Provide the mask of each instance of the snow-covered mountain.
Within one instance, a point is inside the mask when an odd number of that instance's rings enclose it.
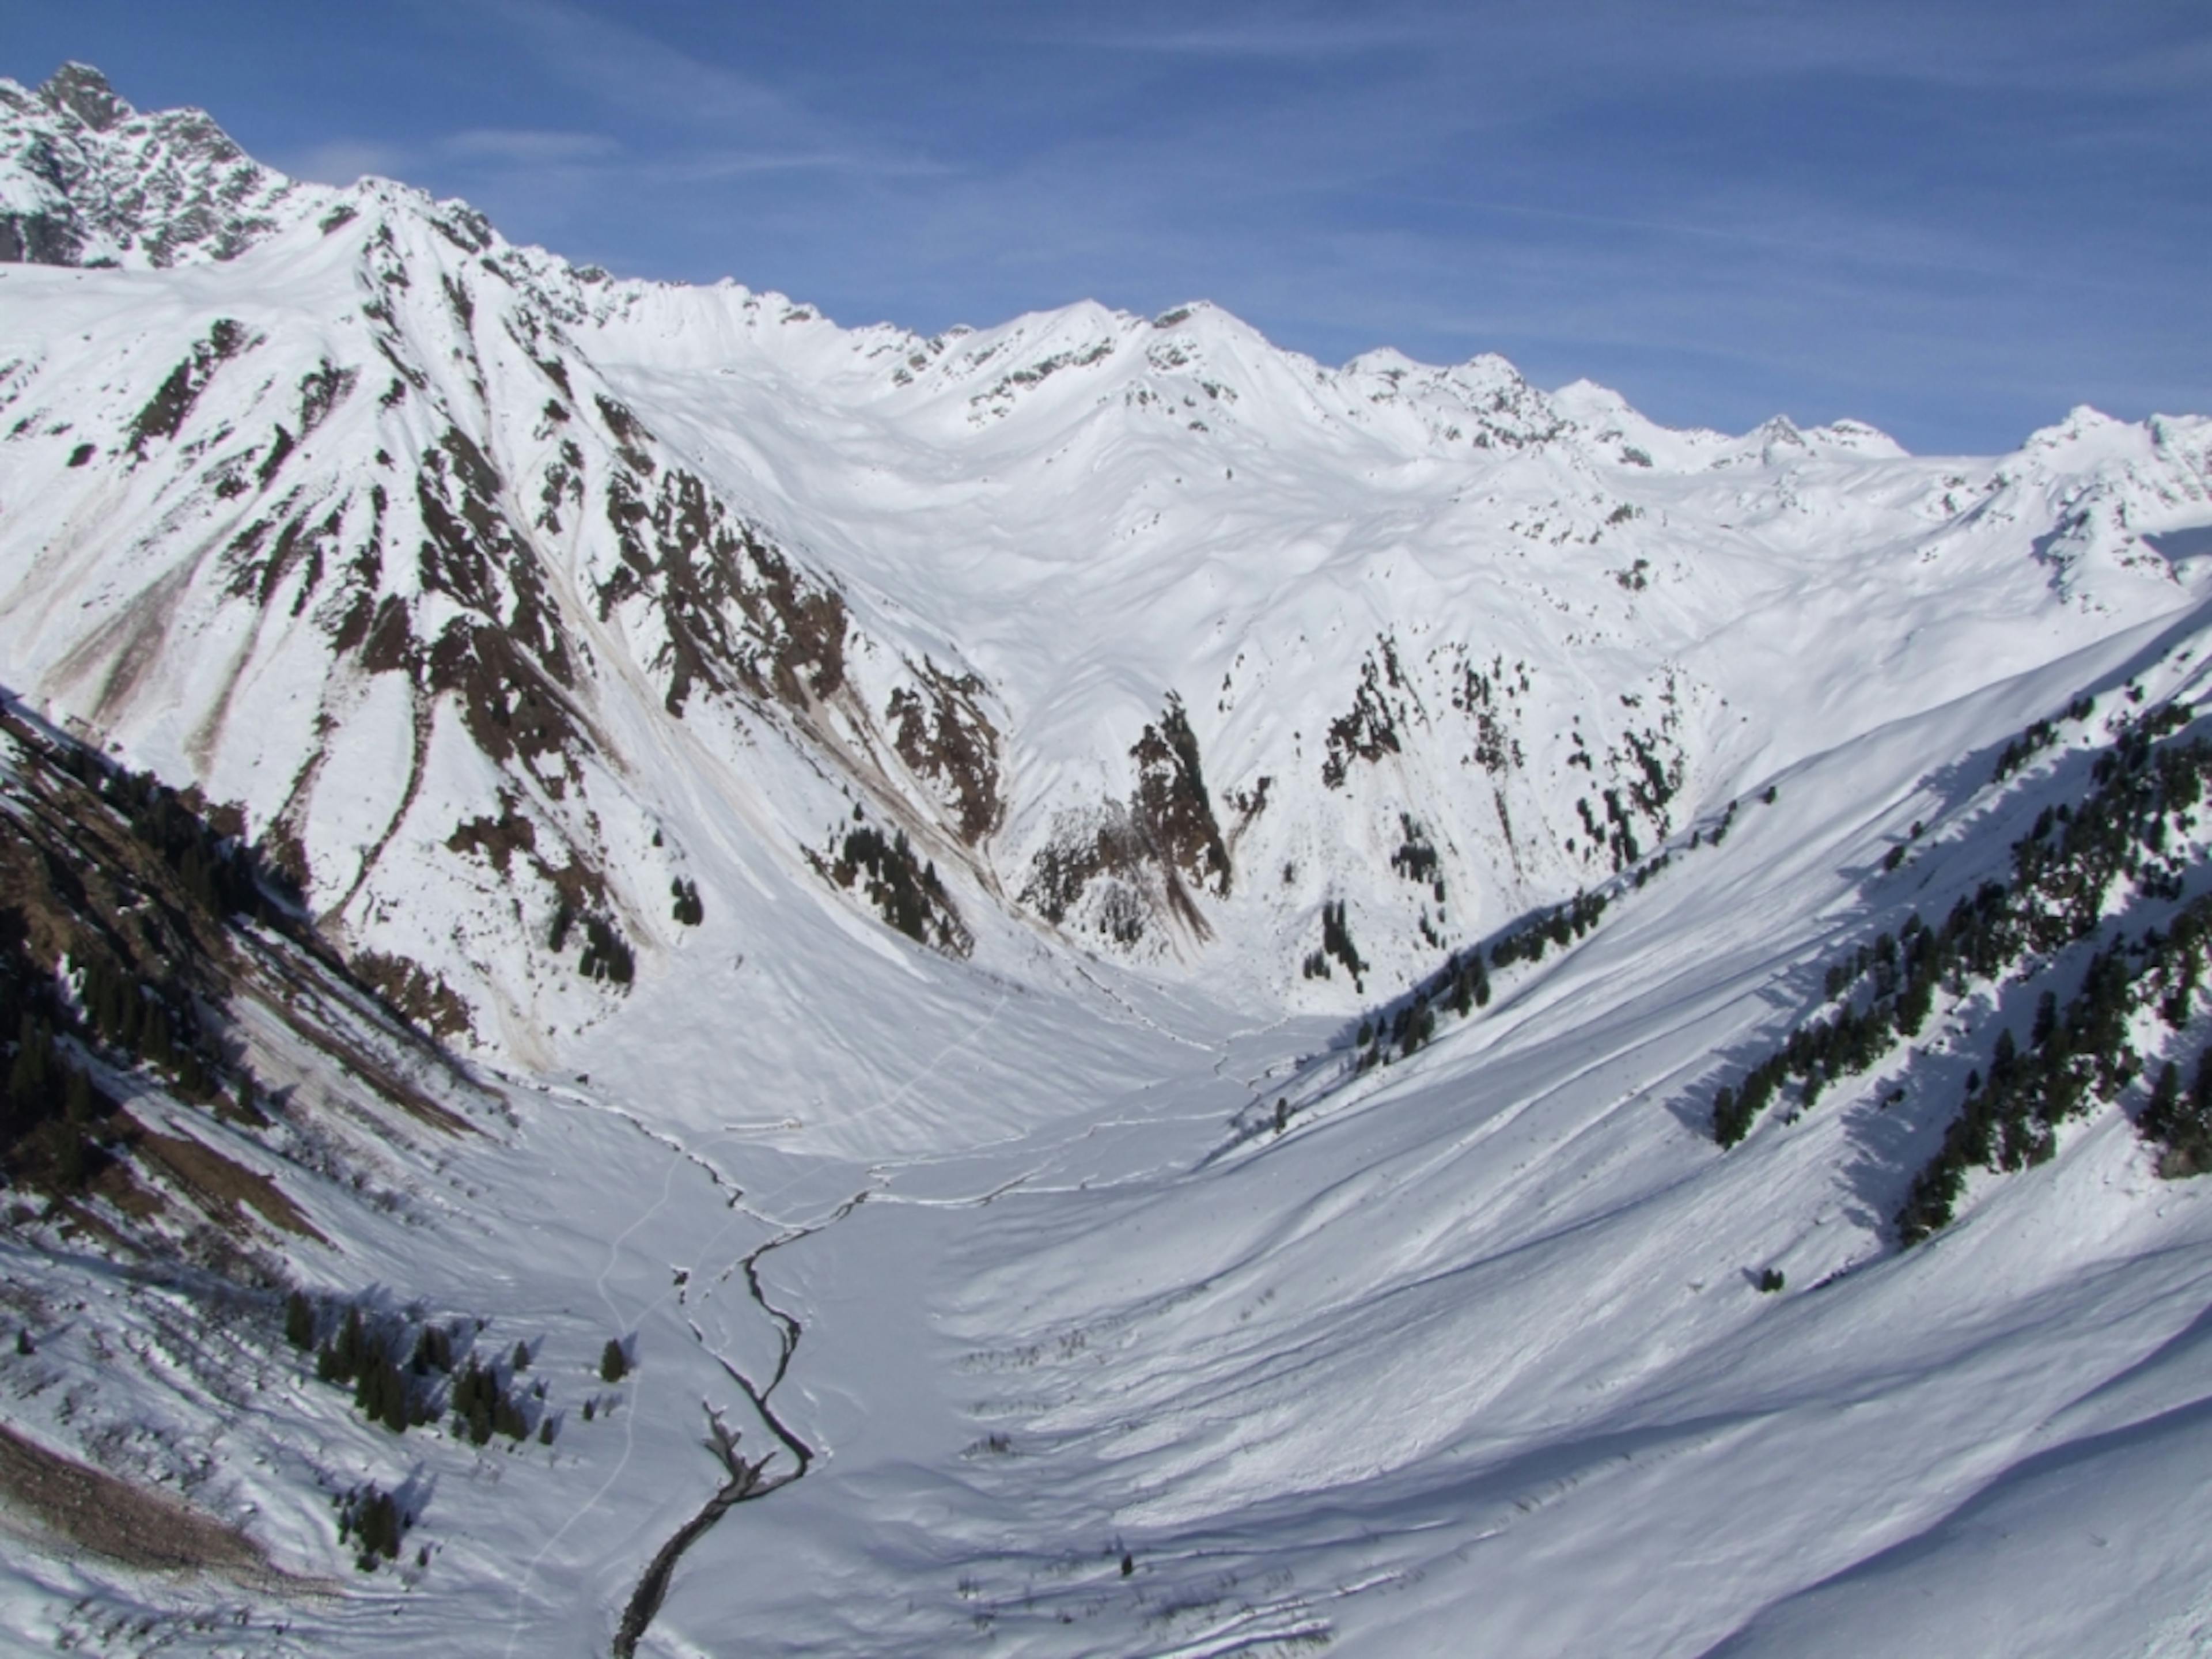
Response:
[[[2131,1133],[2159,1056],[2194,1057],[2193,981],[2129,1028],[2144,1057],[2030,1174],[1967,1187],[1958,1234],[1900,1255],[1898,1215],[2021,1000],[2086,983],[2104,929],[2172,928],[2205,876],[2202,832],[2178,793],[2154,805],[2160,857],[2103,878],[2081,940],[1959,960],[1936,1018],[1864,1066],[1808,1072],[1725,1154],[1713,1145],[1713,1095],[1820,1006],[1821,964],[2004,879],[2030,823],[2190,738],[2212,532],[2212,420],[2072,414],[2004,458],[1914,458],[1867,426],[1672,432],[1588,382],[1544,392],[1496,356],[1439,369],[1382,350],[1328,368],[1202,303],[1141,319],[1088,304],[938,337],[840,325],[778,295],[625,281],[507,242],[474,210],[380,179],[336,190],[259,167],[197,110],[140,114],[75,64],[34,91],[0,81],[0,678],[21,701],[18,777],[97,772],[60,734],[163,779],[211,829],[156,844],[256,870],[270,898],[198,988],[200,1084],[119,1041],[87,998],[84,953],[121,911],[63,904],[90,933],[32,937],[26,1006],[137,1130],[102,1131],[104,1188],[53,1189],[69,1134],[40,1127],[7,1245],[37,1337],[0,1381],[35,1449],[182,1485],[250,1539],[259,1565],[158,1595],[123,1568],[27,1566],[8,1605],[17,1631],[128,1646],[141,1616],[182,1644],[217,1603],[314,1652],[406,1626],[423,1651],[635,1643],[910,1653],[984,1639],[1025,1651],[1219,1653],[1343,1638],[1360,1651],[1802,1651],[1814,1628],[1909,1630],[1878,1586],[1936,1573],[2020,1651],[2042,1617],[1975,1540],[1980,1504],[2033,1531],[2075,1480],[2148,1549],[2198,1501],[2130,1469],[2198,1433],[2188,1331],[2212,1279],[2199,1197]],[[362,1352],[340,1361],[356,1405],[275,1336],[295,1288],[315,1346],[476,1326],[473,1352],[550,1434],[548,1452],[380,1427]],[[172,1357],[184,1278],[113,1288],[70,1237],[164,1259],[183,1235],[128,1210],[138,1192],[230,1229],[235,1353]],[[212,1092],[236,1109],[208,1131],[307,1228],[278,1237],[155,1157]],[[2143,1650],[2148,1616],[2191,1620],[2198,1551],[2082,1605],[2137,1607],[2108,1652]],[[416,1518],[421,1558],[366,1578],[347,1566],[368,1481]],[[731,1508],[781,1488],[777,1528],[684,1528],[720,1486]],[[424,1352],[408,1399],[468,1413],[468,1394]],[[702,1401],[741,1437],[707,1457]],[[594,1383],[610,1335],[641,1369]],[[1747,1285],[1750,1267],[1788,1268],[1779,1304]],[[46,822],[78,796],[21,782]]]

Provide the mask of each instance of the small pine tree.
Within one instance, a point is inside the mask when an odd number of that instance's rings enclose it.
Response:
[[[52,1052],[52,1030],[27,1011],[20,1021],[16,1054],[9,1073],[9,1091],[19,1106],[33,1107],[42,1103]]]
[[[604,1347],[599,1367],[599,1374],[603,1382],[611,1384],[620,1382],[627,1373],[629,1367],[628,1357],[620,1340],[609,1338]]]
[[[54,1168],[56,1182],[62,1190],[74,1192],[84,1186],[88,1172],[88,1162],[85,1140],[81,1133],[73,1127],[65,1127],[57,1139]]]
[[[512,1370],[518,1374],[528,1370],[531,1358],[527,1342],[519,1340],[514,1348],[512,1358]]]
[[[1762,1270],[1758,1279],[1757,1288],[1762,1293],[1778,1293],[1784,1288],[1785,1279],[1784,1273],[1778,1268],[1769,1267]]]
[[[94,1116],[94,1101],[89,1076],[79,1067],[69,1066],[66,1070],[64,1115],[70,1124],[80,1127],[89,1123]]]
[[[303,1291],[295,1289],[289,1294],[286,1304],[285,1333],[288,1342],[293,1348],[304,1352],[313,1346],[316,1321],[313,1304]]]
[[[416,1376],[427,1376],[434,1370],[442,1373],[452,1371],[453,1359],[450,1336],[443,1328],[428,1324],[419,1333],[410,1365]]]
[[[2161,1139],[2171,1140],[2179,1127],[2180,1091],[2179,1066],[2169,1060],[2163,1066],[2141,1120],[2142,1127],[2148,1133]]]
[[[374,1571],[379,1559],[397,1559],[404,1525],[395,1498],[371,1486],[352,1507],[349,1516],[341,1522],[341,1533],[343,1537],[348,1522],[361,1547],[356,1565],[360,1571]]]
[[[1725,1085],[1716,1095],[1713,1113],[1715,1139],[1723,1149],[1734,1146],[1747,1133],[1755,1108],[1748,1090],[1741,1096]]]
[[[333,1379],[343,1382],[353,1380],[361,1371],[368,1357],[368,1344],[358,1305],[350,1305],[332,1346]]]
[[[143,1020],[140,1051],[143,1059],[159,1066],[167,1067],[174,1065],[175,1056],[172,1023],[166,1006],[157,1000],[148,1003]]]

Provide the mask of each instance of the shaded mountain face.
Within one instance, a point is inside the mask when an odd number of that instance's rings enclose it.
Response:
[[[1382,351],[1327,370],[1203,305],[1145,319],[1085,306],[935,337],[838,326],[779,295],[626,282],[505,242],[478,214],[379,179],[331,190],[258,167],[196,110],[138,114],[89,69],[70,64],[36,91],[0,82],[0,421],[11,483],[0,647],[33,703],[79,732],[244,807],[253,840],[395,998],[453,1038],[531,1056],[678,961],[706,909],[675,809],[707,777],[761,857],[807,873],[816,894],[937,950],[1004,962],[1038,931],[1174,979],[1202,973],[1254,1006],[1339,1006],[1422,971],[1450,942],[1638,872],[1683,825],[1783,765],[2170,605],[2179,576],[2160,532],[2203,516],[2210,438],[2199,421],[2124,426],[2084,410],[1999,461],[1917,460],[1866,427],[1672,433],[1588,385],[1543,393],[1494,356],[1437,369]]]

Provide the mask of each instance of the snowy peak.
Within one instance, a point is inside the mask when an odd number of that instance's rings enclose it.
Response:
[[[205,112],[189,107],[142,115],[118,96],[96,68],[70,62],[34,92],[0,78],[0,263],[158,268],[234,258],[329,191],[295,182],[251,161]]]
[[[115,93],[103,74],[92,66],[72,61],[64,64],[37,92],[39,100],[58,112],[70,114],[94,132],[106,132],[137,112]]]

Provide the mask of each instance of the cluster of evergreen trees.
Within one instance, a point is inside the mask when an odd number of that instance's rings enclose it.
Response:
[[[265,861],[253,848],[216,830],[185,797],[164,785],[154,773],[112,767],[86,747],[70,746],[56,750],[51,758],[79,783],[96,792],[141,842],[162,856],[191,899],[212,915],[241,915],[266,921],[271,894],[295,911],[302,902],[295,883]]]
[[[696,881],[678,878],[672,881],[672,896],[673,900],[673,919],[682,925],[696,927],[703,921],[703,905]]]
[[[398,1433],[438,1420],[436,1395],[439,1377],[452,1377],[449,1401],[454,1433],[481,1447],[496,1432],[520,1442],[531,1432],[521,1401],[495,1364],[486,1365],[472,1354],[457,1374],[452,1332],[434,1322],[418,1328],[404,1365],[398,1356],[408,1352],[405,1326],[377,1329],[349,1303],[336,1328],[317,1350],[317,1375],[321,1381],[354,1388],[354,1403],[366,1419]],[[321,1320],[315,1304],[304,1292],[295,1291],[286,1298],[286,1340],[302,1352],[314,1346]],[[509,1369],[518,1374],[529,1367],[529,1347],[518,1342]],[[540,1439],[550,1443],[550,1419],[541,1423]]]
[[[1862,980],[1871,980],[1871,994],[1864,1006],[1850,1000],[1828,1018],[1795,1029],[1782,1047],[1751,1069],[1737,1089],[1721,1088],[1714,1103],[1714,1136],[1723,1148],[1740,1141],[1788,1079],[1800,1080],[1803,1104],[1813,1105],[1828,1084],[1869,1068],[1900,1039],[1917,1036],[1932,1011],[1935,992],[1947,963],[1954,962],[1961,942],[1973,940],[1979,911],[1962,901],[1939,933],[1931,932],[1914,915],[1897,937],[1886,933],[1828,971],[1830,1000],[1852,995]]]
[[[2138,1125],[2142,1133],[2161,1143],[2166,1150],[2160,1164],[2161,1173],[2174,1178],[2212,1170],[2212,1047],[2202,1052],[2187,1096],[2181,1093],[2179,1065],[2170,1060],[2164,1065]]]
[[[1435,1012],[1425,991],[1417,991],[1410,1000],[1400,1006],[1388,1020],[1379,1017],[1361,1025],[1358,1042],[1363,1045],[1358,1067],[1363,1071],[1379,1064],[1389,1063],[1394,1048],[1400,1058],[1410,1056],[1433,1037],[1436,1023]]]
[[[1491,965],[1501,968],[1519,961],[1539,962],[1548,946],[1564,947],[1596,926],[1610,901],[1606,893],[1577,893],[1572,900],[1497,939],[1488,951]]]
[[[18,1017],[16,1048],[8,1072],[5,1098],[0,1101],[0,1117],[10,1140],[27,1134],[34,1137],[47,1158],[49,1179],[58,1191],[73,1192],[82,1188],[106,1156],[93,1133],[94,1122],[111,1109],[110,1103],[94,1088],[88,1073],[58,1049],[50,1016],[25,1011]]]
[[[1449,1001],[1455,1012],[1464,1018],[1475,1008],[1486,1006],[1492,994],[1488,975],[1480,952],[1472,952],[1463,958],[1455,957],[1447,969]]]
[[[2056,1125],[2084,1111],[2091,1099],[2114,1096],[2136,1076],[2140,1064],[2127,1038],[2130,1018],[2136,1003],[2126,939],[2118,939],[2093,957],[2079,991],[2061,1012],[2054,993],[2046,991],[2039,1001],[2027,1053],[2021,1053],[2009,1027],[2000,1031],[1986,1078],[1972,1074],[1961,1114],[1948,1126],[1940,1151],[1917,1176],[1896,1220],[1901,1241],[1909,1245],[1950,1222],[1968,1169],[1981,1166],[2013,1171],[2048,1160],[2056,1152]]]
[[[85,963],[82,976],[82,1000],[94,1033],[111,1048],[165,1073],[177,1092],[188,1099],[204,1100],[212,1094],[222,1061],[198,1018],[192,998],[182,990],[143,979],[126,968],[96,955]]]
[[[79,1191],[107,1158],[96,1127],[113,1110],[113,1103],[95,1085],[81,1051],[103,1048],[125,1067],[144,1062],[161,1071],[178,1094],[191,1100],[211,1097],[222,1063],[196,1016],[191,996],[144,979],[94,945],[84,950],[80,975],[81,1009],[58,994],[55,975],[31,957],[20,935],[0,942],[0,1030],[15,1030],[0,1108],[0,1144],[11,1148],[10,1168],[64,1194]]]
[[[1431,884],[1434,899],[1440,903],[1445,899],[1445,884],[1439,872],[1440,856],[1427,838],[1425,829],[1406,812],[1401,811],[1401,842],[1389,860],[1393,869],[1410,882]]]
[[[1307,978],[1327,978],[1330,976],[1329,959],[1340,961],[1354,979],[1356,988],[1362,982],[1367,965],[1358,954],[1349,932],[1345,902],[1340,900],[1325,901],[1322,908],[1322,948],[1305,957],[1302,970]]]
[[[1788,1079],[1797,1079],[1807,1106],[1833,1080],[1863,1073],[1924,1026],[1939,987],[1954,996],[2050,957],[2100,931],[2113,888],[2124,880],[2153,901],[2179,898],[2185,866],[2172,842],[2191,825],[2212,770],[2212,743],[2159,743],[2191,720],[2187,709],[2169,704],[2126,725],[2092,768],[2092,787],[2079,803],[2047,806],[2012,851],[2011,881],[1985,881],[1932,930],[1917,916],[1829,968],[1824,989],[1842,1008],[1795,1030],[1782,1046],[1714,1098],[1714,1134],[1724,1148],[1739,1141]],[[2092,955],[2075,994],[2062,1006],[2054,990],[2042,994],[2025,1052],[2008,1028],[1996,1039],[1986,1080],[1978,1072],[1938,1152],[1916,1176],[1896,1224],[1905,1243],[1923,1238],[1950,1220],[1968,1169],[2020,1170],[2053,1155],[2056,1126],[2124,1090],[2142,1068],[2127,1037],[2133,1014],[2152,1002],[2170,1026],[2185,1022],[2212,944],[2212,896],[2132,942],[2123,933]],[[2184,1174],[2212,1161],[2212,1075],[2185,1101],[2170,1065],[2140,1127],[2167,1146],[2167,1170]],[[2053,723],[2039,721],[2007,749],[2001,778],[2057,738]],[[2078,699],[2066,717],[2085,719],[2094,706]]]
[[[1489,1002],[1492,990],[1480,951],[1453,956],[1442,969],[1418,986],[1407,1000],[1362,1022],[1356,1036],[1360,1071],[1414,1054],[1434,1036],[1438,1005],[1447,1006],[1462,1018]]]
[[[586,978],[628,986],[635,975],[635,952],[615,926],[596,912],[580,915],[564,899],[556,910],[549,937],[549,948],[556,954],[562,951],[580,920],[585,930],[586,941],[577,963],[578,974]]]
[[[520,1405],[509,1395],[496,1369],[482,1367],[472,1357],[465,1370],[454,1381],[452,1399],[456,1434],[465,1434],[472,1444],[484,1445],[496,1431],[519,1442],[529,1434],[529,1426]]]
[[[1356,1032],[1357,1066],[1362,1071],[1414,1054],[1434,1036],[1437,1006],[1448,1006],[1462,1018],[1488,1004],[1492,992],[1483,949],[1453,953],[1440,968],[1421,981],[1404,1001],[1364,1018]],[[1605,893],[1584,893],[1494,940],[1487,951],[1488,964],[1502,967],[1518,961],[1539,961],[1548,945],[1565,945],[1595,927],[1611,901]],[[1333,954],[1346,956],[1356,974],[1364,970],[1346,931],[1342,902],[1331,902],[1323,907],[1324,943]],[[1306,958],[1307,975],[1316,975],[1317,957]],[[1326,977],[1326,963],[1319,963],[1319,973]]]
[[[369,1329],[357,1305],[349,1305],[337,1331],[323,1343],[317,1355],[317,1376],[323,1382],[354,1387],[354,1403],[366,1419],[398,1433],[435,1420],[428,1389],[419,1389],[398,1360],[402,1340],[395,1334]],[[296,1328],[294,1310],[288,1308],[288,1336]]]
[[[2013,775],[2038,752],[2057,741],[2057,723],[2047,718],[2033,722],[2018,738],[2008,741],[1997,763],[1993,780],[2001,782]],[[2087,720],[2095,709],[2094,699],[2086,694],[2075,699],[2066,710],[2063,718],[2077,723]]]
[[[415,1517],[403,1510],[395,1497],[371,1484],[347,1494],[340,1514],[339,1534],[342,1543],[349,1538],[357,1544],[356,1568],[362,1572],[374,1571],[380,1559],[397,1560],[404,1534],[414,1523]]]
[[[579,959],[578,972],[586,978],[609,981],[624,987],[634,981],[635,957],[630,946],[609,921],[596,914],[584,918],[586,942]]]
[[[24,844],[27,884],[0,922],[0,1033],[12,1033],[0,1103],[0,1146],[9,1174],[64,1194],[80,1190],[109,1158],[99,1128],[114,1108],[93,1081],[93,1054],[125,1067],[149,1064],[183,1097],[204,1101],[214,1097],[225,1064],[185,978],[192,963],[173,953],[188,951],[198,927],[190,911],[217,928],[232,915],[267,915],[269,893],[296,906],[296,892],[235,837],[217,830],[185,796],[163,787],[152,774],[117,769],[91,750],[45,734],[3,713],[0,725],[33,764],[22,781],[31,790],[46,782],[51,811],[6,815],[0,832]],[[176,878],[176,888],[147,887],[143,866],[101,862],[112,845],[85,833],[87,813],[69,784],[90,792],[130,837],[154,853]],[[158,951],[167,942],[167,973],[154,978],[141,963],[150,935]],[[33,949],[26,914],[41,914],[49,961]],[[76,977],[75,996],[62,994],[62,955]],[[147,899],[141,922],[128,918]]]
[[[857,881],[885,921],[918,942],[964,953],[967,936],[934,870],[933,861],[917,860],[902,828],[888,838],[872,825],[863,823],[844,834],[830,875],[838,885],[850,890]]]

